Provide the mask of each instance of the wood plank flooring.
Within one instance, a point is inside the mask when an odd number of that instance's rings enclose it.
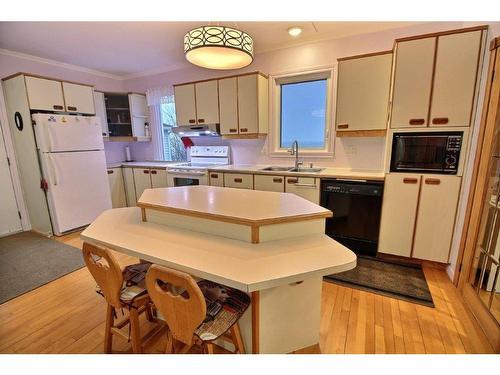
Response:
[[[442,270],[424,266],[424,270],[435,304],[435,309],[326,282],[323,286],[319,348],[310,348],[297,353],[312,353],[316,352],[331,353],[491,353],[492,349],[483,333],[461,300],[457,291]],[[0,353],[103,353],[105,301],[95,293],[95,283],[87,269],[83,268],[26,294],[0,305]],[[74,247],[82,247],[78,232],[58,239]],[[145,351],[157,353],[164,351],[164,337],[159,337]],[[127,350],[129,346],[126,341],[116,338],[113,345],[116,350]],[[129,264],[138,260],[115,252],[120,264]],[[145,329],[150,323],[144,320]]]

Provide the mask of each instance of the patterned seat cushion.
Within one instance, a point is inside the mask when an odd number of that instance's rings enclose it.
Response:
[[[219,284],[206,280],[202,280],[197,283],[205,298],[207,309],[207,316],[205,320],[197,329],[195,333],[202,341],[211,341],[216,339],[226,332],[236,323],[246,310],[250,303],[250,297],[244,292]]]

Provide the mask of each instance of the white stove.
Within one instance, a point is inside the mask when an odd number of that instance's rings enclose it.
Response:
[[[196,185],[208,185],[208,168],[216,166],[227,165],[230,161],[230,150],[229,146],[192,146],[189,153],[190,157],[190,162],[179,163],[167,166],[167,182],[169,187]]]

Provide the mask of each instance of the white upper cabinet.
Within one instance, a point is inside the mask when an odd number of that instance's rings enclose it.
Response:
[[[104,93],[102,92],[94,91],[93,96],[94,94],[94,101],[95,105],[96,115],[100,120],[102,131],[103,138],[109,136],[109,131],[107,122],[107,118]]]
[[[95,110],[93,92],[93,88],[90,86],[77,84],[66,82],[62,82],[63,91],[66,109],[67,112],[87,114],[96,114]]]
[[[238,107],[239,121],[239,134],[250,133],[258,133],[259,124],[258,113],[258,75],[247,75],[238,77],[238,103],[243,105]]]
[[[385,52],[378,55],[353,57],[339,60],[338,67],[336,123],[337,130],[347,131],[366,130],[382,130],[387,128],[387,121],[391,78],[392,52]]]
[[[391,128],[418,127],[423,127],[427,126],[433,71],[433,66],[436,38],[425,38],[396,43],[396,49],[393,90],[391,124]]]
[[[212,80],[196,83],[195,86],[196,105],[197,123],[199,124],[214,124],[219,123],[219,100],[217,80]]]
[[[130,93],[132,94],[128,94],[130,113],[131,122],[132,126],[132,133],[134,137],[146,137],[145,128],[148,123],[149,125],[148,110],[146,96],[142,94]]]
[[[470,126],[472,111],[474,102],[476,77],[478,72],[479,54],[481,47],[481,31],[446,35],[438,37],[433,93],[431,107],[430,126]]]
[[[220,130],[221,134],[238,134],[238,96],[237,77],[230,77],[232,78],[221,79],[218,81],[219,89],[220,120]]]
[[[175,86],[174,87],[175,105],[177,125],[189,125],[196,124],[196,113],[195,90],[195,84],[184,84]]]
[[[61,82],[53,80],[42,78],[29,76],[25,76],[25,80],[28,98],[30,109],[38,110],[57,111],[65,112],[65,107],[62,86]]]

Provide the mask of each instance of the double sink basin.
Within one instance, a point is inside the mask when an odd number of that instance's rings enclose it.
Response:
[[[314,168],[302,167],[296,168],[292,167],[276,166],[271,166],[267,167],[260,170],[264,171],[289,172],[304,173],[317,173],[321,172],[324,168]]]

